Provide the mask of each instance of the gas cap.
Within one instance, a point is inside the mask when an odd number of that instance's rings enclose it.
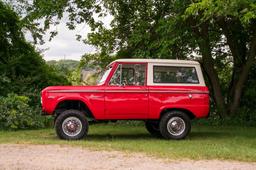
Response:
[[[188,96],[191,100],[192,98],[192,94],[189,94]]]

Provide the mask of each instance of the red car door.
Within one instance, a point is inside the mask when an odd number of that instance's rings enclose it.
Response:
[[[148,89],[146,85],[146,77],[147,63],[118,63],[114,72],[105,89],[105,111],[106,119],[143,119],[147,118],[148,114]]]

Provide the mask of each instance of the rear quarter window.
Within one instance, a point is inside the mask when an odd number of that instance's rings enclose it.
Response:
[[[162,84],[168,83],[193,84],[199,84],[199,81],[196,69],[195,67],[188,67],[178,66],[180,67],[174,66],[153,66],[153,82],[156,83],[164,83]]]

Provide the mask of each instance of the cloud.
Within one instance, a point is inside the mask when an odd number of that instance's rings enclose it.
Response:
[[[82,35],[85,38],[90,31],[90,28],[86,25],[78,25],[76,29],[74,30],[69,30],[66,26],[64,21],[62,21],[59,25],[54,28],[51,28],[48,32],[45,37],[45,42],[47,42],[43,45],[37,45],[37,48],[42,49],[47,49],[43,54],[43,58],[46,60],[54,60],[67,59],[80,60],[82,55],[86,53],[92,53],[96,52],[96,48],[90,45],[85,44],[81,41],[77,41],[76,38],[76,34]],[[49,37],[49,33],[51,30],[55,30],[55,28],[58,32],[57,36],[52,39],[52,41],[48,41]]]
[[[87,34],[91,31],[89,26],[86,23],[77,25],[75,30],[69,30],[65,24],[67,20],[67,14],[64,14],[64,16],[59,25],[55,26],[52,26],[46,34],[44,38],[45,42],[45,44],[41,45],[36,45],[36,46],[39,50],[43,50],[44,52],[42,53],[45,60],[54,60],[67,59],[80,60],[82,55],[86,53],[93,53],[97,52],[96,48],[95,47],[76,40],[76,36],[77,34],[82,36],[82,39],[87,37]],[[111,22],[113,18],[109,13],[108,15],[102,18],[95,16],[96,21],[97,20],[101,20],[104,24],[105,27],[109,29],[110,28],[110,22]],[[50,31],[54,31],[57,30],[58,34],[51,40],[53,41],[49,41]],[[31,40],[31,37],[27,32],[26,37],[29,40]]]

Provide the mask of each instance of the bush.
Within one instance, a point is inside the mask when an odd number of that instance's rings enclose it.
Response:
[[[25,96],[19,96],[15,94],[8,94],[8,96],[6,97],[0,97],[0,128],[3,129],[10,129],[14,130],[17,129],[38,128],[44,127],[44,121],[42,117],[41,118],[39,109],[36,109],[29,106],[29,98]]]
[[[226,117],[222,118],[215,112],[213,110],[210,114],[209,118],[205,119],[196,119],[192,122],[195,124],[201,125],[218,126],[238,126],[251,127],[255,127],[256,125],[256,111],[252,112],[252,110],[246,107],[241,107],[236,115]]]

